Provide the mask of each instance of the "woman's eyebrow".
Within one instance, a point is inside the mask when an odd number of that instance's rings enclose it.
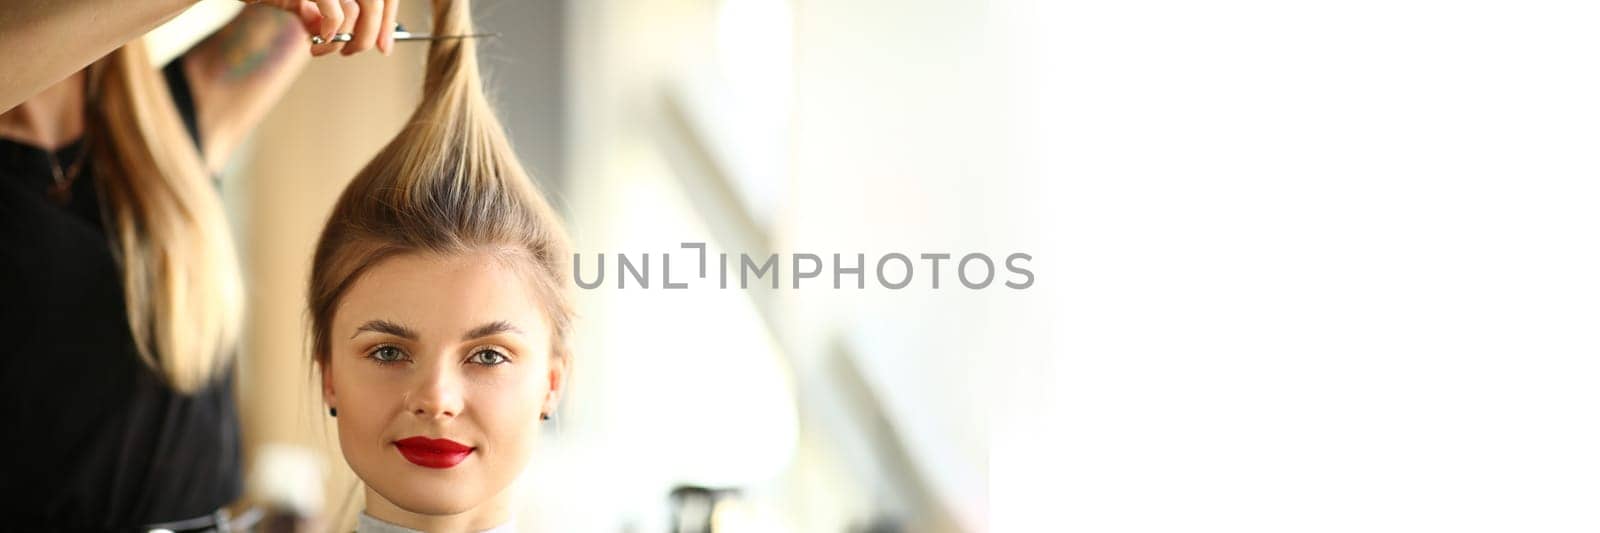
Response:
[[[522,333],[523,331],[506,321],[497,321],[474,328],[466,333],[462,338],[463,341],[468,341],[474,339],[506,332]]]
[[[388,334],[414,341],[418,339],[418,334],[413,330],[399,324],[385,320],[371,320],[358,327],[352,338],[364,331],[369,331]]]

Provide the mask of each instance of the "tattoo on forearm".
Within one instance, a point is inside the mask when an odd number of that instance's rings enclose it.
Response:
[[[211,37],[215,42],[216,49],[215,62],[211,66],[223,81],[234,81],[244,79],[279,62],[294,49],[304,31],[295,24],[295,19],[289,14],[268,6],[250,6],[241,11],[237,17]]]

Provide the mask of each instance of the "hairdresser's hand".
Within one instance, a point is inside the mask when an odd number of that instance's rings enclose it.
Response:
[[[250,4],[266,4],[285,10],[298,17],[309,35],[321,36],[323,44],[309,46],[313,56],[320,56],[339,51],[342,55],[350,55],[376,47],[386,55],[390,54],[394,43],[393,35],[398,7],[400,0],[241,0]],[[338,33],[349,33],[353,38],[348,42],[335,42],[334,35]]]

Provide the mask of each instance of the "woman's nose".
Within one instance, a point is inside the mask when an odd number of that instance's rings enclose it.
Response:
[[[436,368],[424,375],[410,395],[408,407],[415,416],[428,419],[453,417],[459,414],[463,406],[462,377],[451,368]]]

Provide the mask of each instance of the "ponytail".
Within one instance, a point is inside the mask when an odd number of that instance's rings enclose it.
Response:
[[[340,296],[363,271],[385,258],[404,253],[460,254],[478,250],[510,251],[526,261],[551,324],[551,356],[570,362],[564,342],[572,313],[567,297],[569,244],[562,223],[519,162],[484,93],[473,39],[438,39],[429,46],[421,103],[400,132],[358,173],[339,198],[319,240],[314,257],[308,295],[314,360],[326,364],[331,348],[331,322]],[[433,0],[433,31],[435,35],[465,35],[473,32],[467,0]]]

